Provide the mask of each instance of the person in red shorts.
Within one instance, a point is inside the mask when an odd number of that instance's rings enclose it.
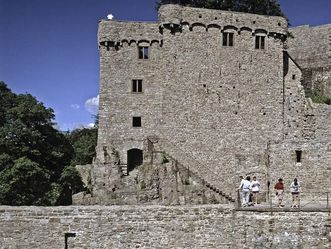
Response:
[[[284,192],[284,184],[282,178],[279,178],[278,181],[275,186],[276,194],[278,201],[278,207],[283,207],[284,205],[282,204]]]

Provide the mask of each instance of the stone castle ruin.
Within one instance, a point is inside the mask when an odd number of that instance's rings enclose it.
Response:
[[[307,96],[317,93],[330,96],[330,25],[311,28],[305,26],[291,29],[294,39],[288,38],[287,22],[284,18],[168,5],[163,5],[159,12],[159,21],[155,23],[102,20],[99,24],[98,38],[100,54],[100,98],[97,154],[92,164],[77,166],[88,189],[73,196],[73,205],[65,207],[23,207],[0,206],[0,248],[151,248],[217,248],[226,249],[249,248],[331,248],[331,225],[330,206],[326,206],[326,192],[330,192],[331,172],[331,105],[313,103]],[[302,186],[301,201],[321,201],[324,206],[300,207],[300,209],[274,208],[263,203],[257,208],[239,208],[232,203],[236,200],[239,175],[256,175],[262,185],[261,199],[269,202],[274,183],[280,176],[285,180],[286,196],[289,196],[289,183],[297,176]],[[141,205],[113,205],[109,204],[145,204]]]
[[[73,195],[74,204],[174,204],[232,203],[237,197],[236,190],[241,175],[256,175],[262,184],[262,194],[266,197],[279,177],[283,177],[288,192],[290,183],[296,176],[300,181],[304,192],[301,198],[308,199],[317,194],[330,191],[331,173],[331,109],[329,105],[313,103],[307,96],[314,91],[330,97],[330,50],[331,25],[312,28],[302,27],[291,29],[294,38],[288,38],[288,25],[285,18],[233,12],[185,7],[172,4],[160,6],[158,22],[132,22],[112,20],[100,20],[98,35],[100,55],[100,97],[98,143],[96,148],[97,154],[92,165],[78,166],[89,191]]]

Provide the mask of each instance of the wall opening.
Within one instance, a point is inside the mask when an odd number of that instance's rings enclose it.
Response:
[[[300,150],[296,150],[296,161],[297,163],[301,163],[302,157],[302,151]]]
[[[132,149],[127,151],[127,169],[128,175],[130,171],[131,171],[136,167],[140,165],[142,165],[143,161],[143,151],[139,149]]]
[[[257,35],[255,38],[255,49],[265,49],[265,36],[261,36]]]
[[[141,117],[133,117],[132,120],[132,126],[135,127],[141,127]]]
[[[133,79],[132,82],[132,92],[135,93],[142,93],[142,80],[140,79]]]
[[[70,248],[68,246],[68,238],[72,237],[76,237],[76,233],[75,233],[68,232],[64,234],[65,236],[65,249],[66,249]]]
[[[145,46],[139,46],[138,49],[138,56],[139,54],[138,58],[141,59],[149,59],[149,47]]]
[[[234,33],[226,32],[224,32],[223,35],[223,46],[233,46],[234,44]]]

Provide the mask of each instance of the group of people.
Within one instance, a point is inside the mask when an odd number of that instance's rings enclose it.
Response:
[[[252,206],[258,204],[258,198],[260,190],[260,184],[254,175],[252,181],[250,176],[246,176],[244,179],[241,175],[240,179],[241,179],[240,185],[238,189],[240,192],[243,207]],[[292,208],[299,208],[300,200],[299,196],[301,191],[301,187],[296,177],[293,181],[290,186],[292,198]],[[283,206],[284,186],[283,179],[280,177],[274,187],[276,196],[278,201],[278,207],[282,208]],[[268,183],[268,189],[270,184]]]
[[[300,204],[300,199],[299,194],[300,196],[301,188],[300,183],[299,183],[297,178],[294,178],[293,182],[291,183],[290,187],[292,198],[292,208],[299,208]],[[279,177],[278,181],[275,186],[276,194],[278,201],[278,207],[284,207],[283,203],[284,190],[284,186],[283,179]]]
[[[241,182],[239,188],[242,200],[242,206],[244,207],[258,204],[258,196],[260,189],[260,184],[257,180],[255,176],[253,177],[252,182],[250,176],[248,176],[244,179],[241,175]]]

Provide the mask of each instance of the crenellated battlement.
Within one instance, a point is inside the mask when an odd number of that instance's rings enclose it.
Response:
[[[276,16],[268,16],[244,13],[216,10],[197,8],[187,7],[169,4],[161,6],[159,12],[159,21],[161,28],[170,24],[177,25],[188,25],[191,29],[195,26],[201,26],[206,28],[207,31],[210,28],[217,28],[222,31],[230,27],[231,27],[239,31],[242,30],[251,30],[253,33],[257,31],[262,30],[268,34],[275,34],[286,35],[288,24],[285,18]]]
[[[230,31],[235,32],[239,35],[243,32],[250,32],[253,36],[257,34],[263,34],[269,37],[285,40],[287,36],[287,22],[285,18],[273,16],[267,16],[243,13],[215,10],[186,7],[171,4],[161,6],[159,13],[159,21],[154,23],[152,22],[130,22],[111,20],[101,20],[99,24],[98,37],[99,45],[109,50],[110,47],[117,49],[125,44],[129,45],[134,44],[138,45],[143,44],[151,45],[155,42],[161,46],[163,45],[164,30],[168,30],[173,34],[189,31],[193,32],[197,29],[207,31],[216,30],[221,33]]]
[[[107,47],[116,47],[121,46],[125,43],[129,45],[134,44],[138,45],[142,43],[147,43],[150,45],[157,43],[161,44],[162,36],[159,31],[159,26],[157,23],[143,22],[129,22],[110,20],[101,20],[99,24],[98,35],[98,41],[100,46]]]

